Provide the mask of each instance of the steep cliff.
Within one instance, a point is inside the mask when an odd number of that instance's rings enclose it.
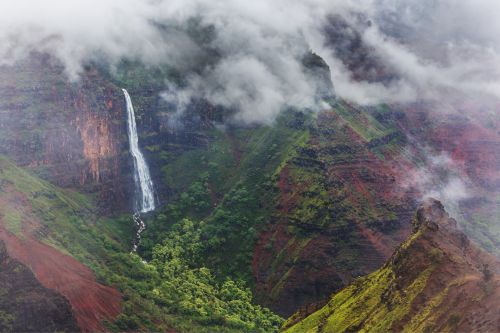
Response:
[[[0,153],[13,159],[18,165],[29,168],[42,177],[61,187],[78,189],[99,195],[102,208],[127,208],[131,188],[129,178],[124,176],[128,167],[128,157],[126,153],[125,108],[123,96],[120,89],[104,78],[94,69],[88,69],[78,82],[70,82],[63,71],[63,67],[52,58],[41,54],[34,54],[13,66],[2,66],[0,70],[3,79],[0,85]]]
[[[471,332],[496,332],[500,326],[500,309],[497,301],[500,294],[500,262],[494,257],[480,249],[473,243],[458,229],[456,221],[447,214],[439,201],[430,199],[417,210],[413,226],[413,233],[397,250],[382,268],[367,276],[359,279],[332,297],[327,305],[303,319],[306,314],[298,312],[285,323],[283,332],[350,332],[354,331],[373,332],[403,331],[408,332]]]

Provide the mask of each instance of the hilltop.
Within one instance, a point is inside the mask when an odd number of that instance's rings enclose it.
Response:
[[[412,234],[396,251],[383,267],[369,275],[357,280],[333,296],[325,306],[303,319],[304,313],[298,312],[284,324],[283,331],[288,333],[299,332],[430,332],[495,332],[500,328],[500,311],[497,300],[500,296],[500,261],[477,247],[457,226],[456,221],[447,214],[439,201],[431,199],[420,206],[415,215]]]

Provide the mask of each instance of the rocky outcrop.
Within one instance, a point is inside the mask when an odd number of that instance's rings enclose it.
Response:
[[[500,262],[494,257],[480,249],[458,228],[455,220],[450,218],[439,201],[430,198],[418,209],[415,217],[413,233],[397,250],[382,268],[364,278],[358,280],[332,297],[326,306],[303,319],[305,313],[296,313],[284,326],[285,332],[339,332],[368,331],[451,332],[496,332],[500,327],[500,309],[498,301],[500,294]]]
[[[80,331],[70,305],[68,301],[60,294],[44,287],[36,278],[30,269],[11,257],[7,252],[4,243],[0,240],[0,332],[75,332]]]

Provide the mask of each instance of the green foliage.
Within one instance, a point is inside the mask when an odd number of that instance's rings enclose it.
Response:
[[[252,293],[242,283],[228,279],[221,282],[206,267],[197,264],[202,261],[202,232],[204,224],[200,222],[196,223],[186,220],[181,221],[170,231],[164,233],[164,242],[154,248],[154,260],[148,264],[137,255],[129,253],[130,249],[133,222],[130,216],[98,219],[94,214],[95,209],[91,198],[74,192],[60,189],[17,167],[5,158],[0,157],[0,198],[6,200],[21,196],[26,198],[25,205],[9,205],[10,214],[17,216],[17,228],[22,231],[24,221],[40,221],[45,227],[41,240],[78,259],[95,271],[99,282],[119,288],[123,295],[123,310],[115,322],[106,324],[111,331],[167,331],[173,328],[179,332],[275,332],[281,323],[281,319],[266,309],[252,303]],[[181,205],[194,207],[200,212],[208,207],[199,202],[210,200],[206,190],[206,176],[201,175],[199,182],[192,183]],[[0,326],[8,327],[9,317],[0,313]],[[161,221],[167,216],[159,215],[157,219]]]
[[[154,300],[175,313],[184,314],[197,318],[206,325],[224,325],[245,331],[266,332],[276,331],[282,320],[268,310],[253,304],[251,291],[240,283],[227,278],[223,283],[219,283],[209,269],[204,267],[193,267],[193,263],[199,262],[199,257],[203,255],[201,244],[201,227],[186,219],[169,232],[162,245],[157,245],[154,249],[151,265],[160,273],[160,282],[153,290]]]
[[[203,133],[211,140],[207,147],[201,147],[167,159],[163,168],[166,183],[175,193],[163,211],[155,218],[148,222],[149,226],[143,236],[141,252],[145,257],[150,258],[155,244],[165,238],[166,232],[186,218],[196,221],[206,221],[200,225],[205,255],[203,259],[205,267],[210,267],[213,273],[222,280],[228,275],[252,284],[251,261],[257,233],[264,223],[270,219],[276,204],[275,174],[297,149],[308,140],[309,135],[307,127],[311,116],[291,110],[278,119],[275,126],[227,130],[213,130]]]
[[[10,314],[3,311],[0,311],[0,331],[3,332],[8,332],[12,331],[12,324],[15,318],[14,316]]]
[[[327,305],[318,311],[296,324],[292,324],[293,318],[284,326],[293,325],[284,331],[288,333],[301,332],[349,332],[353,331],[372,332],[391,332],[392,324],[400,320],[409,313],[413,301],[426,285],[427,280],[433,269],[424,270],[405,290],[394,290],[390,288],[395,278],[395,274],[390,267],[385,267],[364,278],[360,279],[335,295]]]

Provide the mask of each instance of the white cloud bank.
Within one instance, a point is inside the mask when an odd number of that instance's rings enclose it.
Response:
[[[314,84],[303,71],[301,60],[308,48],[322,56],[330,65],[337,95],[362,104],[384,102],[408,102],[420,99],[439,100],[446,96],[474,96],[484,100],[500,97],[500,3],[495,0],[261,0],[17,0],[0,2],[0,63],[9,64],[35,50],[53,54],[63,62],[70,77],[77,78],[85,61],[104,60],[113,64],[124,58],[139,60],[151,65],[163,63],[189,69],[203,57],[202,49],[184,32],[189,19],[198,18],[202,24],[214,26],[216,36],[209,44],[222,57],[218,63],[207,65],[188,77],[189,87],[179,92],[184,101],[196,94],[218,104],[238,110],[236,119],[248,122],[271,122],[285,105],[315,108]],[[390,82],[354,81],[343,64],[325,43],[324,28],[328,17],[333,14],[343,16],[382,63],[395,71],[398,77]],[[358,25],[359,17],[359,13],[369,25]]]

